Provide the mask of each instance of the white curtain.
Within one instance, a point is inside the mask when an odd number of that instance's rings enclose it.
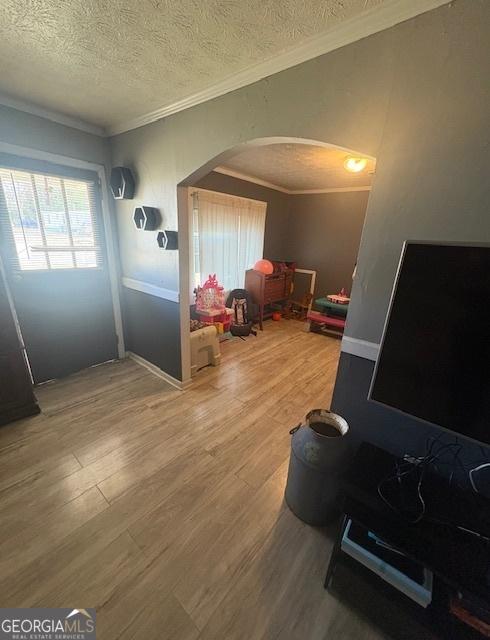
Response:
[[[265,229],[266,203],[254,200],[198,189],[194,194],[195,280],[200,279],[201,284],[206,280],[209,274],[216,274],[218,280],[227,291],[244,286],[245,271],[253,266],[255,262],[263,257],[264,233]]]

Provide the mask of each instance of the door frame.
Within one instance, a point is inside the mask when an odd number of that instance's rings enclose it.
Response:
[[[179,244],[179,284],[181,363],[181,369],[182,389],[192,385],[191,370],[190,321],[190,310],[192,285],[191,284],[191,259],[193,255],[192,217],[193,213],[192,196],[191,197],[192,187],[177,185],[177,201]]]
[[[117,254],[114,238],[114,230],[111,218],[111,210],[104,164],[90,162],[80,159],[4,142],[0,142],[0,152],[7,153],[35,160],[40,160],[75,168],[88,170],[96,172],[100,183],[101,197],[101,206],[107,255],[110,286],[117,344],[117,352],[120,360],[126,357],[120,298],[120,290],[119,285],[120,281]]]

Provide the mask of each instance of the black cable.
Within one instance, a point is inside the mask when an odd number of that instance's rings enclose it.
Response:
[[[414,524],[419,523],[426,513],[426,505],[422,491],[422,485],[427,469],[433,467],[439,474],[439,466],[450,466],[449,487],[453,485],[457,465],[467,478],[471,468],[475,468],[474,462],[470,468],[466,467],[460,457],[463,447],[456,436],[453,442],[441,442],[448,434],[441,434],[435,438],[431,436],[426,439],[425,456],[412,457],[412,460],[396,461],[396,472],[384,478],[377,484],[377,491],[380,497],[387,506],[398,514]],[[420,512],[410,519],[406,513],[394,505],[383,493],[383,486],[395,480],[400,486],[403,479],[418,471],[419,475],[416,486],[417,498],[421,506]],[[441,460],[443,453],[452,451],[452,457],[450,461]],[[476,535],[481,535],[476,532],[468,531]],[[454,525],[465,531],[465,528]]]

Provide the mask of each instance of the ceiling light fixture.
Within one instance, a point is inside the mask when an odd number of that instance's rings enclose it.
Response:
[[[366,158],[359,157],[347,156],[344,162],[344,168],[348,171],[354,173],[358,173],[362,171],[366,168],[368,161]]]

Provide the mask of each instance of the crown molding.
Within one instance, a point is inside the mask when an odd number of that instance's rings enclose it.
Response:
[[[327,188],[320,189],[300,190],[290,191],[291,195],[301,195],[333,193],[356,192],[371,191],[371,186],[365,185],[367,186],[351,186],[347,187]]]
[[[0,92],[0,104],[39,117],[98,136],[111,136],[126,132],[156,121],[246,86],[265,78],[391,27],[399,23],[449,3],[453,0],[386,0],[383,4],[361,13],[354,17],[338,24],[326,32],[313,37],[294,47],[264,61],[250,67],[187,97],[150,112],[105,128],[57,111],[48,109],[42,107]]]
[[[301,195],[316,194],[333,193],[346,192],[369,191],[371,190],[371,186],[357,186],[326,188],[303,190],[290,190],[286,188],[250,175],[235,171],[224,166],[217,166],[213,171],[224,175],[245,181],[261,186],[281,192],[288,195]]]
[[[387,0],[383,4],[361,13],[354,17],[338,24],[326,32],[308,39],[302,43],[277,55],[250,67],[187,97],[137,117],[108,127],[106,133],[110,136],[120,134],[156,121],[246,86],[272,75],[389,28],[418,15],[450,3],[453,0]]]
[[[218,166],[213,169],[214,172],[245,181],[278,191],[287,194],[291,194],[291,191],[283,187],[257,177],[242,173],[228,168],[224,166]]]
[[[107,134],[104,128],[84,121],[80,119],[55,111],[44,108],[13,97],[7,94],[0,92],[0,105],[12,108],[16,110],[40,117],[71,128],[77,129],[90,134],[103,137]]]

